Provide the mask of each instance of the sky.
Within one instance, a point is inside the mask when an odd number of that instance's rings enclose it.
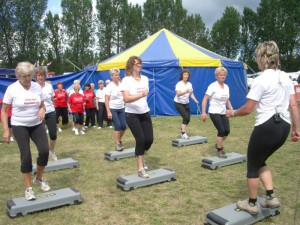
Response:
[[[257,7],[258,7],[261,0],[182,0],[182,4],[184,8],[188,11],[188,14],[200,14],[201,17],[207,28],[211,28],[216,21],[221,18],[224,11],[227,6],[232,6],[236,8],[240,13],[242,15],[244,7],[248,7],[256,12]],[[61,12],[60,5],[62,0],[48,0],[48,7],[47,11],[51,10],[53,14],[59,13]],[[138,4],[142,6],[147,0],[127,0],[133,4]],[[95,2],[95,0],[92,1]]]

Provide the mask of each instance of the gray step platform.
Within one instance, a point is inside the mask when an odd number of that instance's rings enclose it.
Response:
[[[153,170],[152,171],[148,171],[148,172],[150,176],[149,178],[142,178],[137,175],[137,173],[133,175],[126,176],[117,178],[117,187],[122,189],[125,191],[127,191],[135,189],[139,187],[141,187],[155,184],[168,181],[172,181],[176,180],[176,175],[175,171],[169,169],[163,168],[159,169]]]
[[[23,197],[11,199],[7,201],[7,215],[12,218],[17,216],[26,215],[26,214],[44,210],[58,207],[66,205],[80,204],[82,201],[81,195],[77,189],[70,187],[71,188],[66,188],[58,190],[46,192],[41,194],[37,194],[36,197],[37,199],[32,201],[28,201]]]
[[[229,153],[226,153],[227,157],[228,158],[220,158],[216,156],[203,159],[202,161],[202,165],[201,166],[205,168],[211,169],[213,170],[221,167],[243,162],[247,161],[247,156],[239,153],[233,152]]]
[[[173,139],[172,141],[172,145],[175,146],[180,147],[189,145],[198,144],[207,143],[207,137],[201,136],[192,136],[188,139],[182,139],[184,138]]]
[[[111,161],[116,160],[117,160],[130,157],[134,157],[135,155],[135,148],[128,148],[130,149],[125,149],[122,151],[111,151],[104,153],[105,159],[107,159]]]
[[[217,209],[210,212],[206,214],[205,223],[205,225],[248,225],[253,224],[264,219],[268,217],[273,216],[280,214],[280,207],[275,209],[265,208],[260,207],[260,202],[263,198],[262,197],[258,197],[258,199],[257,203],[259,208],[259,212],[258,214],[254,216],[244,211],[237,209],[236,204],[236,203]]]
[[[44,172],[46,172],[63,169],[74,168],[78,168],[79,166],[79,161],[72,158],[66,158],[64,159],[60,159],[56,161],[48,161],[48,165],[45,167]],[[33,164],[32,174],[35,174],[37,171],[37,163]]]

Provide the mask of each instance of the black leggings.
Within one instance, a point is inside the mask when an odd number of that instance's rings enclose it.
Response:
[[[277,150],[283,145],[287,138],[290,130],[290,124],[282,120],[278,124],[274,120],[274,116],[267,121],[259,126],[255,126],[250,138],[248,146],[247,159],[247,178],[259,178],[259,171],[262,167],[266,166],[266,160]]]
[[[183,119],[182,124],[188,125],[190,121],[190,110],[189,103],[187,104],[183,104],[175,102],[174,103],[176,108],[179,113]]]
[[[152,144],[154,139],[153,136],[153,128],[151,118],[149,112],[144,114],[140,114],[126,113],[126,120],[127,124],[131,131],[135,139],[136,143],[135,150],[135,155],[137,156],[146,154],[145,153],[145,151],[149,150]]]
[[[32,159],[30,147],[30,137],[36,146],[38,151],[37,164],[39,166],[46,166],[48,162],[49,151],[49,147],[47,135],[43,123],[40,124],[32,127],[16,126],[12,125],[12,129],[14,134],[14,136],[18,145],[21,156],[21,172],[24,173],[31,173],[32,171]]]
[[[73,118],[74,124],[76,124],[83,125],[83,121],[84,117],[83,113],[71,113],[73,114]]]
[[[91,122],[91,126],[95,126],[95,108],[85,108],[86,116],[85,122],[85,126],[89,126],[90,120]]]
[[[219,137],[225,137],[229,135],[230,131],[230,126],[229,121],[225,114],[215,114],[209,113],[210,117],[214,125],[218,132],[217,135]]]
[[[56,115],[55,110],[54,112],[48,113],[45,115],[45,122],[47,126],[50,139],[51,140],[56,140],[57,138],[56,120]]]
[[[68,114],[68,110],[67,107],[57,107],[56,109],[55,107],[56,113],[56,123],[59,124],[59,118],[61,115],[62,119],[62,124],[64,125],[68,124],[69,120]]]

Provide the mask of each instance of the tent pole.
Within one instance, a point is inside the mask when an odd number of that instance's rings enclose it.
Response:
[[[154,67],[152,70],[153,77],[153,81],[154,95],[154,116],[156,116],[156,85],[155,80]]]
[[[90,75],[86,81],[88,81],[93,73],[94,73],[97,68],[97,65]],[[96,66],[99,62],[99,59],[96,64]]]

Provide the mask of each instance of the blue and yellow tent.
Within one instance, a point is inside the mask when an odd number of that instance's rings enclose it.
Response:
[[[228,74],[226,81],[230,88],[230,99],[235,109],[246,102],[247,86],[246,73],[243,62],[236,61],[228,59],[190,42],[183,38],[165,29],[163,29],[143,41],[124,51],[94,66],[89,67],[82,71],[63,76],[55,76],[50,78],[55,89],[58,81],[63,82],[65,90],[72,86],[73,80],[77,79],[81,80],[81,85],[92,82],[96,84],[101,79],[103,80],[110,79],[109,70],[113,67],[118,67],[121,71],[121,76],[124,77],[126,62],[130,56],[135,55],[141,57],[143,64],[142,74],[149,78],[150,91],[148,97],[148,103],[151,111],[151,115],[178,115],[173,102],[175,94],[175,86],[178,81],[180,72],[183,68],[191,70],[191,76],[190,81],[193,85],[194,93],[199,102],[201,103],[208,85],[215,81],[214,70],[219,66],[223,66],[227,68]],[[192,114],[197,114],[197,107],[193,101],[190,104]],[[4,92],[4,86],[2,91],[0,86],[0,99]]]
[[[177,115],[178,113],[175,108],[173,102],[175,94],[175,86],[178,81],[180,72],[183,68],[191,70],[191,76],[190,81],[193,85],[194,93],[200,103],[209,84],[215,81],[214,70],[219,66],[223,66],[227,68],[228,74],[226,81],[230,88],[230,99],[235,109],[245,103],[247,91],[246,77],[246,73],[243,62],[236,61],[226,58],[199,46],[165,29],[163,29],[143,41],[124,51],[98,64],[96,73],[100,73],[104,79],[109,79],[109,68],[116,67],[120,69],[123,76],[127,60],[130,56],[135,55],[141,57],[143,64],[142,74],[148,76],[150,83],[150,93],[148,97],[148,101],[152,115]],[[192,113],[197,114],[197,108],[193,101],[190,105]]]

